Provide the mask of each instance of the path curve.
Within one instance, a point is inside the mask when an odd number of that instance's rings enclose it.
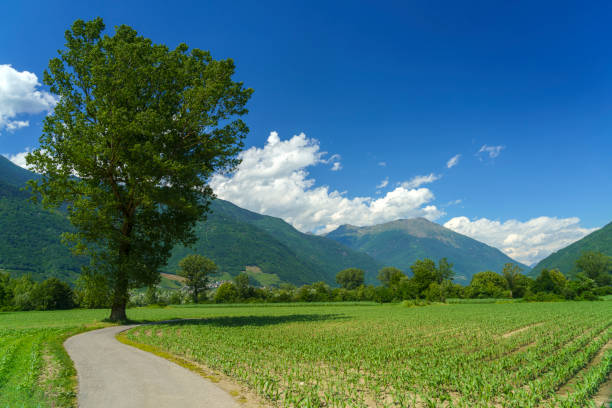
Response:
[[[210,381],[176,364],[155,355],[121,343],[114,337],[119,333],[135,326],[115,326],[76,335],[66,340],[64,347],[74,362],[78,377],[78,399],[79,407],[86,408],[110,407],[115,408],[128,407],[133,408],[140,407],[172,408],[179,407],[236,408],[240,406],[228,393],[216,386]]]

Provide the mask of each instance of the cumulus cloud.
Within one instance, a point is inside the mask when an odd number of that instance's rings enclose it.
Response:
[[[573,217],[569,218],[539,217],[523,222],[511,219],[504,222],[490,220],[486,218],[471,220],[466,217],[462,216],[453,218],[443,225],[448,228],[498,248],[512,258],[529,265],[542,259],[552,253],[574,242],[595,230],[581,227],[579,218]]]
[[[477,156],[481,157],[481,155],[488,155],[490,159],[492,159],[498,157],[503,149],[506,147],[501,145],[495,146],[489,146],[485,144],[481,147],[477,153]]]
[[[12,162],[16,165],[26,169],[28,169],[25,158],[26,156],[29,152],[29,148],[26,148],[26,151],[18,153],[13,155],[9,154],[3,154],[3,156],[10,160]]]
[[[334,162],[331,169],[333,171],[337,171],[342,169],[341,163],[339,162]]]
[[[389,184],[389,180],[387,176],[386,178],[379,183],[376,187],[378,189],[384,188]]]
[[[428,174],[430,175],[418,175],[407,181],[398,184],[403,188],[410,189],[417,188],[425,184],[431,183],[441,178],[441,175],[437,175],[433,173]]]
[[[5,128],[9,131],[13,131],[28,126],[30,122],[22,120],[16,120],[17,116],[24,114],[35,114],[52,110],[57,102],[54,96],[44,91],[38,90],[39,84],[36,74],[26,71],[17,71],[10,65],[4,64],[0,64],[0,130]]]
[[[449,169],[453,167],[458,164],[461,154],[457,154],[449,159],[446,164]]]
[[[286,140],[281,140],[276,132],[272,132],[263,148],[253,147],[241,153],[241,163],[232,175],[217,174],[212,177],[210,184],[218,197],[228,200],[244,208],[261,213],[282,218],[301,231],[321,233],[328,232],[343,224],[370,225],[402,218],[422,216],[432,220],[439,218],[444,213],[431,203],[434,199],[434,195],[428,188],[408,188],[400,185],[380,198],[364,197],[348,197],[346,193],[332,190],[328,186],[316,185],[316,181],[308,175],[307,167],[328,162],[317,140],[309,138],[303,133]]]

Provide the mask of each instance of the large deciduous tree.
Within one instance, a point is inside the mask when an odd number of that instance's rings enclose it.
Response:
[[[233,60],[214,60],[208,52],[179,45],[173,50],[152,42],[124,24],[116,28],[114,35],[102,35],[105,27],[101,18],[87,22],[78,19],[65,34],[66,42],[58,57],[51,60],[43,80],[59,98],[53,113],[46,117],[39,148],[27,156],[27,163],[44,176],[30,185],[47,206],[66,206],[69,218],[76,228],[75,232],[63,236],[75,252],[88,254],[92,260],[88,270],[106,274],[112,292],[111,321],[124,320],[129,288],[154,284],[159,280],[158,268],[165,264],[175,243],[189,245],[195,240],[193,225],[204,218],[213,194],[207,182],[213,172],[231,170],[237,163],[236,158],[248,129],[240,117],[247,113],[245,106],[252,92],[231,79],[235,69]]]

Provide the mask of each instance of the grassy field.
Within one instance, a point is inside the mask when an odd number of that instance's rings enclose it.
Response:
[[[128,316],[142,322],[191,317],[198,320],[136,328],[127,333],[127,340],[198,362],[216,372],[224,374],[258,394],[272,405],[309,407],[324,406],[565,406],[570,407],[588,406],[612,369],[612,302],[586,302],[433,305],[425,307],[364,304],[217,305],[129,309]],[[98,310],[75,310],[71,311],[0,313],[0,407],[69,406],[74,404],[74,368],[60,344],[71,334],[104,325],[101,321],[109,312]]]
[[[99,322],[106,313],[101,311],[86,311],[75,310],[56,312],[0,312],[0,407],[73,406],[75,401],[74,387],[75,383],[75,373],[70,360],[62,346],[64,339],[71,335],[87,329],[100,326]]]

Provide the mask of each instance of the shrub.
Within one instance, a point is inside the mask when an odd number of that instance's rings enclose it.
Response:
[[[75,296],[76,302],[80,307],[93,309],[94,308],[109,308],[111,305],[111,293],[106,276],[102,274],[90,272],[80,274],[82,275],[76,280]]]
[[[35,310],[34,294],[33,291],[36,285],[32,279],[28,276],[23,276],[16,279],[11,279],[10,284],[11,290],[13,294],[12,305],[17,310]]]
[[[612,295],[612,286],[602,286],[594,289],[593,292],[598,296]]]
[[[218,287],[213,300],[217,303],[229,303],[233,302],[238,299],[239,294],[237,289],[236,289],[235,285],[230,282],[225,282]]]
[[[31,292],[33,296],[32,302],[35,309],[40,310],[60,310],[70,309],[75,306],[74,299],[74,294],[71,288],[67,283],[63,282],[56,278],[50,278],[34,286]]]

